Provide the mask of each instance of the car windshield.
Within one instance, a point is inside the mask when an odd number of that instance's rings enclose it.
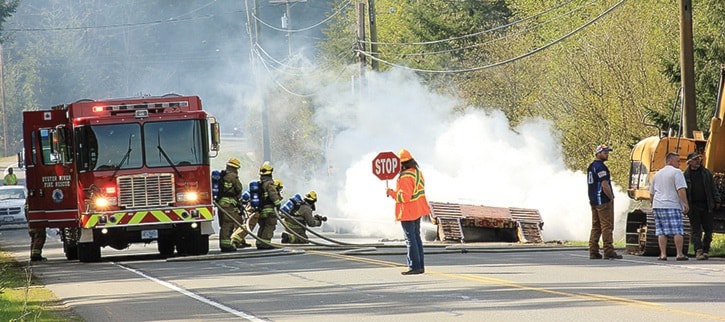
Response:
[[[20,188],[18,189],[0,189],[0,200],[15,199],[25,199],[25,194],[24,189]]]

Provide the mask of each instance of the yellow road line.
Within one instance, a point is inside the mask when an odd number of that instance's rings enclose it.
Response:
[[[517,289],[556,295],[587,300],[599,301],[642,308],[657,311],[681,314],[688,316],[703,318],[721,321],[725,321],[725,317],[664,307],[657,303],[637,300],[628,298],[618,297],[599,294],[585,293],[573,293],[523,285],[516,282],[502,279],[466,274],[453,274],[426,270],[426,274],[441,276],[455,279],[471,281],[494,285],[505,286]],[[400,267],[405,265],[392,262],[340,254],[308,250],[307,253],[353,261],[366,263],[390,267]]]

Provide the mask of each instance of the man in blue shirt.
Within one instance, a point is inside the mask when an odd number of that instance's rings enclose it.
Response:
[[[613,225],[614,221],[613,202],[614,197],[611,183],[610,173],[604,162],[608,160],[609,153],[612,149],[606,145],[598,145],[595,151],[595,159],[589,166],[587,170],[588,184],[588,193],[592,214],[592,225],[589,242],[589,247],[590,259],[620,259],[623,257],[616,253],[613,246]],[[599,244],[600,236],[603,241],[603,255],[599,253]]]

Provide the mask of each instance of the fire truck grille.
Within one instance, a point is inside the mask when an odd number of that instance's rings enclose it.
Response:
[[[174,182],[172,174],[151,174],[147,175],[123,176],[117,178],[119,190],[119,206],[127,209],[153,207],[156,206],[167,206],[174,201]]]

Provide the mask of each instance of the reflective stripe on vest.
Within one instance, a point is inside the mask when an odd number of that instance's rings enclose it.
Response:
[[[410,202],[420,199],[420,197],[425,195],[425,192],[421,176],[419,170],[416,168],[414,168],[414,172],[405,172],[400,175],[400,178],[407,177],[413,177],[415,182],[415,183],[411,197]],[[396,196],[396,201],[400,203],[404,202],[402,192],[401,190]]]

